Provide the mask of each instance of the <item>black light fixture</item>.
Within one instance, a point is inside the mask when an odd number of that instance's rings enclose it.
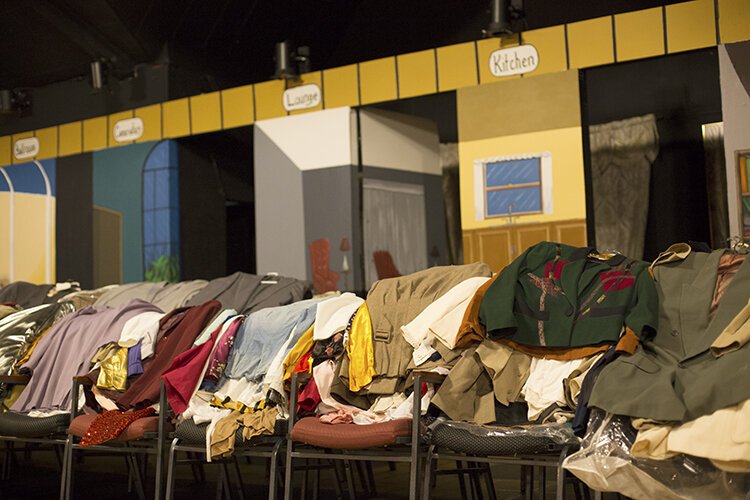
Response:
[[[512,32],[511,25],[509,19],[509,8],[507,0],[492,0],[491,5],[491,20],[487,27],[483,32],[484,36],[493,37],[511,34]]]
[[[12,91],[7,89],[2,89],[0,92],[0,114],[10,114],[14,111]]]
[[[299,75],[310,71],[310,51],[308,46],[301,46],[294,49],[290,41],[286,40],[276,44],[275,49],[275,61],[276,69],[273,78],[278,79],[290,80],[297,79]]]
[[[109,69],[108,66],[104,60],[96,60],[90,63],[90,83],[92,88],[96,91],[102,90],[107,85]]]
[[[32,104],[32,97],[29,89],[0,89],[0,114],[6,115],[16,113],[22,116],[30,112]]]

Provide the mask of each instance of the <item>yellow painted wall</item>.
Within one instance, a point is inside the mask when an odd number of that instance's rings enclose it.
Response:
[[[13,242],[15,254],[14,279],[38,283],[46,283],[45,266],[46,254],[45,250],[46,204],[46,197],[42,195],[23,193],[14,193],[14,233]],[[9,193],[3,191],[0,195],[0,246],[5,248],[0,249],[0,282],[9,280],[9,249],[8,245],[9,229]],[[53,197],[50,204],[50,257],[50,281],[55,282],[55,262],[56,258],[55,249],[55,201]]]
[[[539,222],[547,222],[585,218],[585,190],[583,168],[583,152],[581,127],[564,128],[464,142],[459,143],[459,159],[461,222],[463,230],[490,227],[507,224],[507,218],[501,217],[476,221],[474,209],[474,160],[498,156],[532,153],[550,152],[552,159],[553,197],[553,213],[514,216],[514,224],[521,224]]]
[[[476,220],[475,214],[474,173],[474,161],[492,157],[547,152],[551,153],[553,186],[553,212],[549,214],[538,214],[515,216],[514,223],[519,224],[577,219],[585,219],[585,194],[583,164],[583,151],[577,70],[528,78],[504,81],[482,86],[457,90],[457,104],[459,131],[459,162],[461,217],[462,229],[477,229],[507,224],[507,218]],[[503,120],[491,120],[491,116],[503,116]],[[523,103],[523,105],[513,105],[509,103]]]
[[[745,40],[750,37],[750,1],[746,0],[718,0],[718,6],[719,24],[721,43],[730,43]]]

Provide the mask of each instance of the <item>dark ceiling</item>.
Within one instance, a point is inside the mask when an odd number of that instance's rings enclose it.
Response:
[[[212,76],[219,86],[266,80],[273,72],[273,45],[286,38],[311,48],[313,69],[332,67],[373,58],[477,39],[488,22],[490,1],[486,0],[97,0],[1,0],[0,5],[0,31],[4,36],[0,48],[0,88],[35,87],[88,75],[90,61],[99,58],[113,59],[115,74],[130,74],[136,65],[167,58],[171,65],[183,65]],[[525,30],[676,2],[680,0],[525,0]]]

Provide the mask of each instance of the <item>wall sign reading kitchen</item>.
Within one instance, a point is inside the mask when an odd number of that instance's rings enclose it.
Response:
[[[143,135],[144,129],[144,125],[142,119],[138,117],[125,119],[116,122],[113,128],[113,137],[116,142],[128,142],[139,139]]]
[[[538,67],[539,61],[539,55],[537,49],[532,45],[521,45],[519,46],[496,50],[491,53],[489,59],[489,67],[490,71],[494,76],[499,77],[528,73],[533,71]]]
[[[21,139],[17,140],[14,144],[13,152],[16,159],[26,159],[35,157],[39,152],[39,140],[35,137],[31,137],[29,138]]]
[[[321,90],[319,86],[315,84],[307,84],[301,86],[290,88],[284,91],[282,97],[283,101],[283,105],[286,111],[293,111],[317,107],[321,102]]]

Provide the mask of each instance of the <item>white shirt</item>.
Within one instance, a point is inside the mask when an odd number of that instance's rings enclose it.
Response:
[[[365,301],[351,292],[346,292],[339,296],[322,301],[317,305],[313,336],[314,340],[324,340],[345,329],[349,320],[352,316]]]
[[[409,323],[401,327],[402,334],[409,344],[416,348],[427,338],[435,336],[450,349],[455,348],[456,338],[460,325],[468,305],[478,289],[490,279],[486,277],[473,277],[460,282],[439,298],[428,306],[415,318]]]
[[[166,314],[157,312],[146,312],[135,316],[126,321],[123,327],[118,344],[122,347],[132,347],[141,341],[141,358],[145,359],[151,356],[154,351],[154,345],[159,328],[160,319]]]

